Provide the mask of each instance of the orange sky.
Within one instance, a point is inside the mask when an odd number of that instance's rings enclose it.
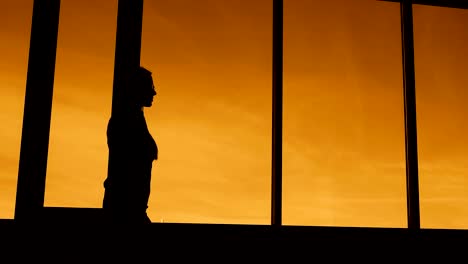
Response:
[[[270,220],[271,122],[271,0],[243,1],[145,0],[141,64],[153,71],[158,93],[154,106],[145,110],[149,128],[158,143],[161,157],[154,164],[151,196],[148,212],[153,221],[177,222],[269,224]],[[283,223],[297,225],[320,225],[406,227],[406,214],[401,47],[398,4],[364,0],[303,1],[295,0],[284,3],[284,100]],[[111,106],[117,1],[62,1],[61,8],[45,202],[45,206],[100,207],[107,167],[107,150],[105,132]],[[468,31],[468,10],[414,6],[421,207],[422,227],[467,228],[468,212],[468,168],[465,164],[468,128],[463,121],[468,111],[464,104],[468,97],[464,90],[468,80]],[[2,121],[0,159],[0,218],[13,218],[14,209],[32,6],[32,0],[4,1],[0,4],[0,35],[5,41],[0,42],[0,116]]]

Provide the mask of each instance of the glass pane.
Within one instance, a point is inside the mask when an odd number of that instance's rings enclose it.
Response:
[[[0,120],[1,124],[0,135],[0,219],[10,219],[14,218],[14,214],[20,150],[26,81],[28,62],[33,0],[21,0],[19,1],[0,1],[0,39],[5,40],[0,42],[0,86]]]
[[[249,1],[189,0],[157,0],[144,2],[144,13],[141,64],[152,70],[158,95],[152,108],[145,110],[149,128],[158,143],[159,157],[153,167],[152,188],[148,213],[152,221],[203,223],[232,223],[265,224],[270,223],[271,143],[271,51],[272,4],[270,0]]]
[[[414,23],[415,59],[418,141],[421,217],[421,226],[428,228],[468,228],[468,167],[466,161],[468,157],[468,127],[466,120],[468,113],[467,101],[468,67],[468,10],[414,5]]]
[[[283,167],[283,222],[287,225],[345,226],[390,227],[406,227],[405,150],[402,81],[402,66],[399,3],[339,0],[318,1],[284,1],[284,108]]]
[[[45,206],[82,207],[101,207],[104,190],[103,182],[107,174],[108,152],[106,141],[106,131],[111,109],[117,10],[117,1],[87,1],[62,1],[61,5],[52,113],[48,162],[45,198]]]

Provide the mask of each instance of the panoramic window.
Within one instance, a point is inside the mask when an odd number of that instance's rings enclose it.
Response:
[[[45,197],[45,206],[70,207],[101,207],[104,192],[103,183],[107,175],[108,153],[106,138],[107,123],[111,113],[117,9],[117,1],[61,1],[60,13],[52,111]]]
[[[288,225],[393,227],[407,227],[406,208],[405,161],[401,39],[399,3],[367,1],[334,0],[330,1],[284,1],[284,75],[283,198],[283,224]]]
[[[33,0],[24,1],[2,1],[0,4],[0,39],[5,40],[0,42],[0,90],[0,119],[2,128],[0,130],[0,177],[0,219],[10,219],[14,218],[18,171],[21,142],[22,126],[27,72]]]
[[[468,114],[467,102],[468,70],[468,10],[414,5],[414,33],[415,55],[416,95],[418,142],[421,221],[421,228],[450,228],[455,229],[468,228],[468,167],[466,161],[468,157],[468,126],[466,122]]]
[[[214,0],[188,1],[158,0],[144,2],[141,65],[152,71],[157,92],[153,106],[146,111],[147,125],[158,143],[159,157],[153,166],[152,185],[148,214],[153,221],[201,223],[270,224],[271,178],[271,102],[272,4],[270,0],[250,1],[224,1]]]

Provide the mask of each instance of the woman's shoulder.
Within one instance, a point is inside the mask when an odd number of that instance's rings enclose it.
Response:
[[[140,115],[137,113],[127,113],[123,112],[125,113],[117,113],[110,116],[108,124],[135,124],[142,122],[145,119]]]

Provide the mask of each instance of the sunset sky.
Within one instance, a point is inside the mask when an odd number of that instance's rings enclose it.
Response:
[[[144,7],[141,64],[152,71],[158,94],[152,107],[144,110],[148,126],[159,146],[159,158],[153,165],[152,189],[148,213],[153,222],[270,224],[271,174],[271,140],[272,0],[266,0],[145,0]],[[287,225],[406,227],[406,203],[403,100],[399,4],[369,0],[284,0],[283,223]],[[61,5],[45,199],[45,206],[82,207],[100,207],[104,191],[103,184],[107,171],[106,128],[111,109],[117,8],[117,0],[62,0]],[[414,19],[421,218],[422,228],[468,228],[468,126],[466,122],[468,94],[468,11],[414,5]],[[33,0],[17,0],[0,2],[0,118],[0,218],[13,218],[15,203]]]

